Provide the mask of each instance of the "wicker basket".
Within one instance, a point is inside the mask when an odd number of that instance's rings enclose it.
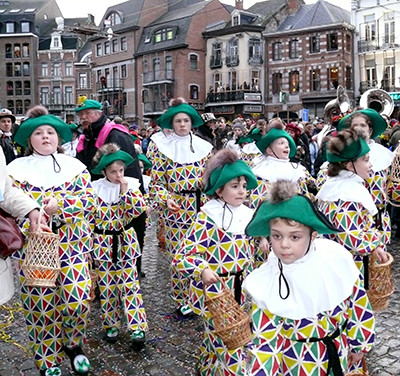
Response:
[[[369,376],[369,374],[366,363],[365,356],[364,356],[362,360],[362,370],[360,371],[356,371],[348,373],[344,376]]]
[[[232,350],[245,345],[251,340],[252,334],[250,326],[250,319],[248,315],[236,301],[231,291],[222,280],[221,283],[223,288],[222,292],[212,297],[208,297],[204,284],[203,289],[205,299],[205,303],[212,317],[215,327],[216,334],[220,337],[229,350]]]
[[[380,311],[386,309],[388,305],[390,295],[392,295],[394,291],[394,288],[392,276],[391,266],[393,262],[393,256],[388,253],[389,258],[387,262],[382,264],[379,263],[376,257],[372,254],[369,261],[369,290],[367,290],[367,294],[371,304],[373,311]]]
[[[24,283],[28,286],[49,287],[56,287],[56,281],[60,272],[60,267],[59,250],[60,242],[59,235],[49,232],[41,231],[40,226],[36,232],[31,232],[28,236],[27,248],[24,261],[22,267],[26,279]]]

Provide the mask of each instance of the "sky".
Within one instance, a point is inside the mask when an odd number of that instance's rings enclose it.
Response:
[[[96,24],[98,25],[108,7],[120,3],[124,2],[124,0],[56,0],[65,18],[86,17],[88,13],[94,15]],[[351,1],[349,0],[325,0],[350,11]],[[243,0],[245,9],[257,2],[257,0]],[[220,0],[221,2],[232,5],[235,5],[235,0]],[[305,0],[305,3],[310,4],[315,3],[317,0]]]

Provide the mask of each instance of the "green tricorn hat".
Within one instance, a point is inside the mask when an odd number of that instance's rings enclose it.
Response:
[[[283,218],[293,220],[309,227],[321,234],[333,234],[339,231],[328,220],[314,205],[308,197],[300,195],[296,195],[287,200],[275,203],[271,203],[267,201],[263,202],[254,214],[252,219],[247,226],[245,231],[247,235],[254,237],[266,237],[270,235],[270,220],[277,218]]]
[[[235,143],[241,145],[239,144],[247,143],[251,143],[255,140],[253,139],[248,135],[245,136],[241,136]]]
[[[101,103],[95,100],[88,99],[83,102],[83,105],[79,106],[73,111],[78,112],[79,112],[83,110],[94,109],[100,110],[102,107]]]
[[[369,146],[363,138],[359,138],[347,146],[338,154],[331,153],[327,150],[326,155],[328,162],[335,163],[354,161],[366,154],[370,151]]]
[[[261,153],[265,153],[265,151],[269,145],[277,139],[282,137],[287,139],[289,143],[290,150],[289,155],[291,158],[295,156],[297,148],[295,143],[292,137],[285,131],[280,129],[272,128],[269,132],[258,141],[257,140],[256,145],[261,152]]]
[[[253,129],[251,133],[246,136],[252,139],[252,141],[257,141],[261,139],[262,137],[260,130],[261,129],[256,128],[254,129]]]
[[[338,131],[345,129],[350,127],[351,119],[357,115],[355,114],[362,114],[367,116],[371,120],[373,131],[372,129],[371,140],[381,135],[387,128],[387,124],[385,120],[376,110],[368,108],[369,109],[364,109],[352,112],[341,119],[337,127]]]
[[[116,161],[120,161],[124,162],[126,166],[127,166],[134,162],[134,158],[129,154],[121,150],[116,151],[118,152],[108,154],[104,154],[101,158],[97,166],[96,166],[91,170],[95,174],[100,175],[101,173],[107,166]]]
[[[225,164],[222,168],[218,168],[212,171],[206,186],[204,189],[204,193],[208,195],[213,195],[218,188],[223,187],[227,183],[233,179],[243,176],[245,176],[247,181],[247,189],[249,190],[253,189],[257,187],[257,181],[255,176],[251,170],[245,162],[241,160],[237,160],[237,161],[233,163],[229,163]]]
[[[190,105],[186,103],[182,103],[176,106],[172,106],[163,114],[156,120],[156,124],[160,126],[161,128],[166,129],[173,129],[172,125],[172,121],[175,115],[179,113],[185,113],[191,117],[192,123],[192,127],[195,128],[200,126],[204,124],[204,123],[201,117],[194,108]]]
[[[54,115],[46,114],[33,118],[29,118],[20,125],[14,137],[15,142],[22,146],[26,148],[28,147],[28,139],[32,134],[39,126],[46,125],[53,127],[56,131],[63,142],[69,142],[72,138],[72,132],[69,126],[63,121]]]
[[[139,161],[140,160],[143,162],[144,170],[148,170],[149,169],[152,167],[152,164],[146,156],[147,155],[141,154],[140,153],[137,157]]]

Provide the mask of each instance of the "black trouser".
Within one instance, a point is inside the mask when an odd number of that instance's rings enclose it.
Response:
[[[138,241],[141,254],[142,255],[143,253],[144,241],[146,225],[146,217],[147,219],[146,211],[139,216],[135,218],[132,220],[133,224],[133,227],[136,233]],[[140,278],[142,256],[139,256],[136,261],[137,271],[138,271],[138,275]]]

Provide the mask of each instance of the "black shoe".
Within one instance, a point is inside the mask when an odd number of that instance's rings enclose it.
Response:
[[[84,354],[81,347],[80,346],[76,346],[72,348],[71,348],[64,346],[64,350],[70,359],[73,371],[79,375],[85,376],[88,375],[90,368],[90,363],[88,359]]]
[[[138,329],[131,333],[131,345],[132,349],[137,350],[139,350],[143,348],[145,344],[146,341],[145,332],[139,329]]]
[[[45,369],[40,370],[40,375],[43,376],[61,376],[61,369],[57,366],[53,366],[53,367]]]
[[[108,328],[104,337],[104,340],[109,343],[111,344],[115,344],[118,340],[119,334],[119,332],[117,328]]]
[[[145,278],[146,277],[146,273],[142,271],[140,271],[139,276],[139,278]]]

